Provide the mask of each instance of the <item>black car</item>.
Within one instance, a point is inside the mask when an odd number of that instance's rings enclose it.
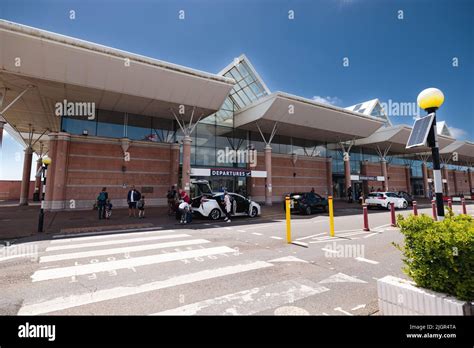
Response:
[[[404,191],[398,191],[397,194],[399,196],[407,201],[408,205],[413,205],[413,200],[414,202],[413,196],[408,193]]]
[[[328,203],[327,199],[314,192],[300,192],[296,193],[289,193],[290,201],[290,208],[291,212],[297,212],[303,214],[309,215],[316,211],[320,211],[327,212],[328,207]],[[286,211],[285,202],[283,202],[284,206],[284,210]]]

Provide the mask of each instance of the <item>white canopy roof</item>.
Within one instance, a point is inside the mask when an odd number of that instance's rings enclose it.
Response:
[[[331,142],[344,141],[368,136],[378,129],[384,124],[383,120],[330,105],[318,103],[312,100],[280,92],[275,92],[266,97],[260,99],[237,112],[234,117],[234,126],[251,130],[256,130],[256,122],[261,127],[263,132],[270,133],[275,123],[279,123],[277,134],[315,140]],[[290,113],[291,109],[295,113]]]
[[[190,109],[195,106],[197,116],[211,114],[220,108],[232,87],[235,81],[229,78],[184,67],[120,50],[26,26],[6,21],[0,19],[0,88],[8,88],[2,105],[6,106],[28,86],[34,86],[2,116],[19,131],[28,131],[30,123],[39,134],[47,128],[53,131],[59,130],[59,118],[53,114],[55,103],[64,101],[95,102],[95,108],[169,118],[173,118],[170,108],[177,110],[179,105],[185,105],[188,111],[186,117],[191,114]]]

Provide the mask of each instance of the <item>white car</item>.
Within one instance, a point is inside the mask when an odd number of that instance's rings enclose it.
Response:
[[[390,209],[390,203],[394,203],[395,208],[405,209],[409,206],[407,200],[401,197],[397,194],[393,192],[371,192],[367,197],[365,201],[368,207],[368,208],[375,207]]]
[[[213,220],[217,220],[226,215],[222,209],[222,204],[224,197],[224,193],[220,192],[221,193],[204,194],[204,195],[193,198],[191,204],[193,213],[197,213],[204,217],[208,217]],[[259,204],[248,199],[236,193],[229,193],[232,199],[232,203],[231,216],[245,216],[256,217],[261,214],[261,208]]]

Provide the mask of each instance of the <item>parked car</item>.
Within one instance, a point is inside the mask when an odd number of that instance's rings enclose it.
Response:
[[[316,211],[320,211],[327,212],[328,207],[328,203],[327,199],[314,192],[300,192],[296,193],[289,193],[290,201],[290,206],[291,212],[297,212],[302,214],[309,215]],[[284,210],[286,211],[285,201],[283,202]]]
[[[413,196],[408,193],[404,191],[398,191],[397,193],[400,197],[405,199],[407,201],[408,205],[413,205],[413,200],[414,202]]]
[[[408,207],[408,203],[406,199],[399,196],[393,192],[371,192],[366,198],[365,202],[368,206],[368,208],[377,207],[381,208],[390,209],[390,203],[394,203],[395,208],[400,208],[405,209]]]
[[[193,213],[198,214],[204,217],[208,217],[212,220],[217,220],[226,215],[222,209],[224,196],[224,193],[220,192],[218,193],[207,193],[193,198],[191,204]],[[259,204],[241,195],[234,193],[228,193],[231,197],[232,203],[231,216],[248,216],[253,218],[259,216],[261,213],[261,208]]]

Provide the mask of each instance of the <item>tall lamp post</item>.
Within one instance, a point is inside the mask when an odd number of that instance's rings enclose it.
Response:
[[[429,114],[434,114],[431,128],[429,132],[427,142],[432,151],[433,171],[433,177],[436,200],[437,214],[439,220],[443,220],[445,215],[444,211],[442,182],[440,166],[440,160],[438,140],[436,125],[436,110],[444,103],[444,94],[439,89],[433,88],[429,88],[422,91],[418,96],[417,101],[419,106]]]
[[[43,232],[44,218],[44,202],[46,189],[47,169],[50,164],[51,164],[51,160],[48,156],[44,156],[41,161],[42,162],[42,166],[41,167],[36,175],[43,178],[43,183],[42,187],[43,191],[41,195],[41,206],[39,215],[38,228],[38,232]]]

